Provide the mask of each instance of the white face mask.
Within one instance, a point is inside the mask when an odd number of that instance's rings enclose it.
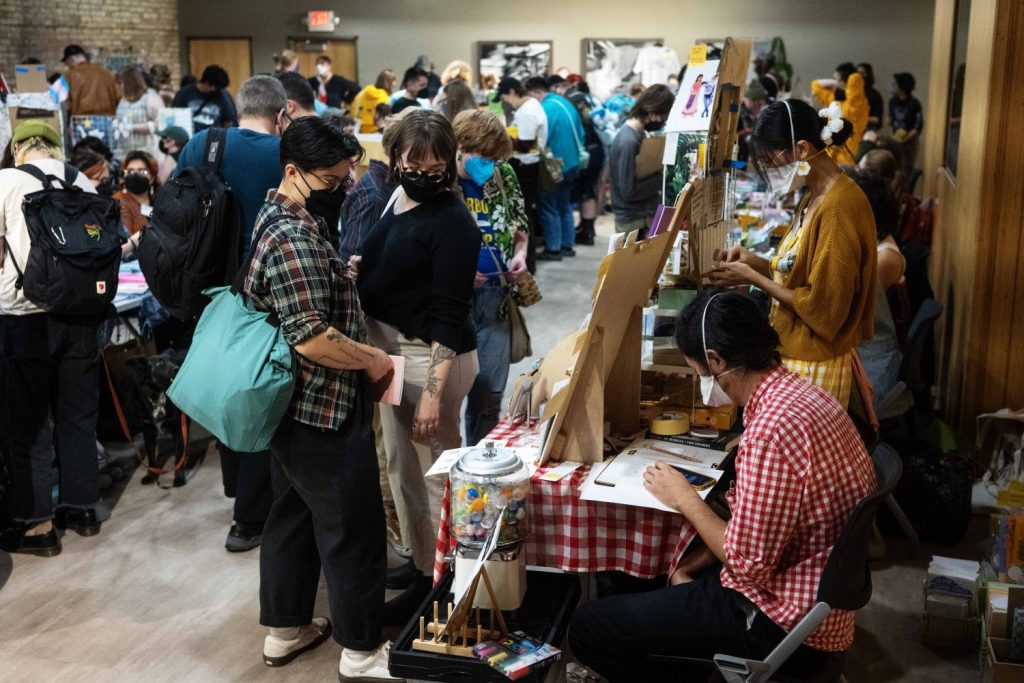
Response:
[[[700,376],[701,390],[701,395],[703,403],[709,407],[717,407],[733,404],[732,400],[717,382],[717,378],[713,375]],[[735,367],[718,376],[718,378],[733,371]]]
[[[330,71],[330,66],[326,64],[317,64],[316,69],[318,76],[323,76],[327,75]]]
[[[718,383],[717,379],[737,369],[733,368],[717,376],[713,375],[700,376],[701,392],[702,400],[707,407],[716,407],[733,404],[732,400]],[[706,315],[711,303],[720,293],[714,295],[709,299],[702,316],[702,345],[704,349],[706,364],[710,371],[710,361],[707,354],[706,333]]]
[[[799,174],[801,162],[793,162],[785,165],[766,169],[766,173],[771,193],[775,197],[780,197],[790,193],[802,186],[805,182],[805,176]]]

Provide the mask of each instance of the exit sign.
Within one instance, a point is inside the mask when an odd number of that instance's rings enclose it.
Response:
[[[335,17],[333,11],[309,11],[307,15],[307,25],[310,32],[333,32],[335,28]]]

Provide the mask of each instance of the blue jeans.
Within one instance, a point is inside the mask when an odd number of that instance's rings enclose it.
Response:
[[[466,420],[466,446],[474,446],[493,429],[500,419],[503,395],[509,372],[510,364],[511,342],[509,320],[498,320],[504,295],[498,279],[491,279],[485,284],[475,289],[475,300],[472,315],[477,334],[479,372],[467,397]]]
[[[577,172],[573,171],[566,174],[565,180],[552,190],[545,190],[539,189],[537,193],[537,207],[545,242],[545,248],[551,252],[556,252],[573,247],[575,242],[575,227],[571,203],[571,194],[576,181]]]

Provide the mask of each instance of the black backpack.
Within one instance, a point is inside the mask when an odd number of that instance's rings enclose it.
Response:
[[[151,292],[170,314],[186,322],[198,317],[209,300],[201,291],[231,282],[240,265],[242,212],[233,192],[218,172],[226,144],[226,129],[209,128],[202,163],[199,167],[187,167],[157,191],[150,220],[141,232],[138,253],[140,266]]]
[[[16,167],[39,180],[43,186],[41,190],[25,195],[22,205],[31,245],[24,271],[10,254],[17,274],[15,289],[22,289],[27,299],[49,313],[82,316],[106,316],[112,313],[112,302],[116,294],[122,246],[126,240],[120,233],[121,220],[119,203],[111,199],[86,192],[73,184],[78,170],[66,163],[64,178],[48,175],[32,163]]]

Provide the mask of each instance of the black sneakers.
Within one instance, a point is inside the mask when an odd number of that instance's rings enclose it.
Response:
[[[252,525],[233,521],[226,540],[225,547],[228,552],[243,552],[251,550],[260,546],[262,539],[262,526]]]

